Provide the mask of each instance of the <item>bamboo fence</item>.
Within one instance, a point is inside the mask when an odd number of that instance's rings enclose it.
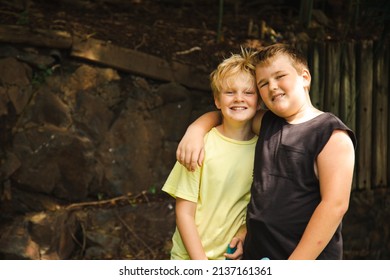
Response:
[[[389,74],[389,48],[382,43],[373,41],[323,42],[299,43],[295,44],[308,56],[310,69],[312,76],[312,83],[310,92],[313,105],[322,110],[334,113],[342,120],[355,132],[357,139],[356,160],[353,190],[364,190],[383,187],[389,187],[390,177],[390,153],[388,147],[390,143],[390,133],[389,110],[390,99]]]

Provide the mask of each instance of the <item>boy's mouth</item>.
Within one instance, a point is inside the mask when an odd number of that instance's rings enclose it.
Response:
[[[284,96],[285,96],[285,93],[278,93],[280,94],[276,94],[271,97],[271,101],[275,101],[275,100]]]
[[[247,108],[243,106],[234,106],[230,108],[231,110],[238,111],[244,110]]]

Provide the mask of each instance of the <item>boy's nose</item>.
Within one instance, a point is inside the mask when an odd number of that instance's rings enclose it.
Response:
[[[269,85],[269,90],[273,91],[274,90],[278,89],[278,86],[276,81],[269,81],[268,87]]]
[[[237,92],[235,95],[235,99],[236,101],[240,101],[243,100],[244,93],[240,92]]]

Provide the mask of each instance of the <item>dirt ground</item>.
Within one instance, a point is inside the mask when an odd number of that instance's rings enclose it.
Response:
[[[348,3],[352,1],[342,1],[320,0],[314,1],[311,27],[304,29],[299,23],[300,1],[264,0],[251,1],[229,0],[223,1],[223,10],[218,4],[222,1],[196,0],[103,0],[96,1],[88,0],[55,0],[51,1],[37,0],[0,0],[0,24],[22,25],[35,28],[65,31],[82,37],[100,39],[120,46],[154,55],[170,61],[175,60],[211,71],[221,60],[232,52],[239,52],[240,46],[257,47],[275,42],[284,41],[291,43],[298,39],[303,40],[313,39],[322,40],[330,40],[351,38],[380,37],[387,25],[386,13],[389,9],[389,3],[384,0],[371,1],[358,8],[364,11],[357,22],[356,13]]]
[[[82,37],[100,39],[127,48],[133,49],[163,58],[168,61],[175,60],[207,69],[212,70],[223,57],[239,50],[240,46],[255,46],[260,44],[258,37],[259,19],[267,20],[274,26],[281,25],[286,26],[285,22],[296,16],[297,12],[296,8],[290,7],[288,14],[282,18],[279,14],[281,10],[267,5],[262,5],[262,11],[258,11],[259,6],[241,5],[236,5],[239,1],[225,1],[221,24],[220,35],[218,35],[219,17],[219,6],[218,1],[208,1],[162,0],[158,1],[136,0],[129,1],[119,0],[102,0],[98,1],[72,0],[42,1],[38,0],[13,1],[1,0],[0,5],[0,24],[12,24],[44,29],[65,31]],[[250,22],[255,24],[249,36]],[[264,15],[259,17],[259,13]]]

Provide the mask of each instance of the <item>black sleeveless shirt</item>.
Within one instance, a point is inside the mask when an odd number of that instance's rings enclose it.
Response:
[[[354,134],[341,120],[331,113],[324,113],[306,122],[299,124],[290,124],[268,110],[263,117],[258,141],[256,147],[253,180],[251,191],[251,198],[247,212],[247,234],[244,245],[244,259],[260,259],[264,257],[276,260],[287,259],[291,254],[299,242],[310,219],[321,198],[320,195],[319,182],[315,174],[314,167],[316,158],[328,141],[334,130],[346,130],[356,147],[356,139]],[[329,243],[317,259],[341,259],[343,246],[340,224],[336,232]]]

